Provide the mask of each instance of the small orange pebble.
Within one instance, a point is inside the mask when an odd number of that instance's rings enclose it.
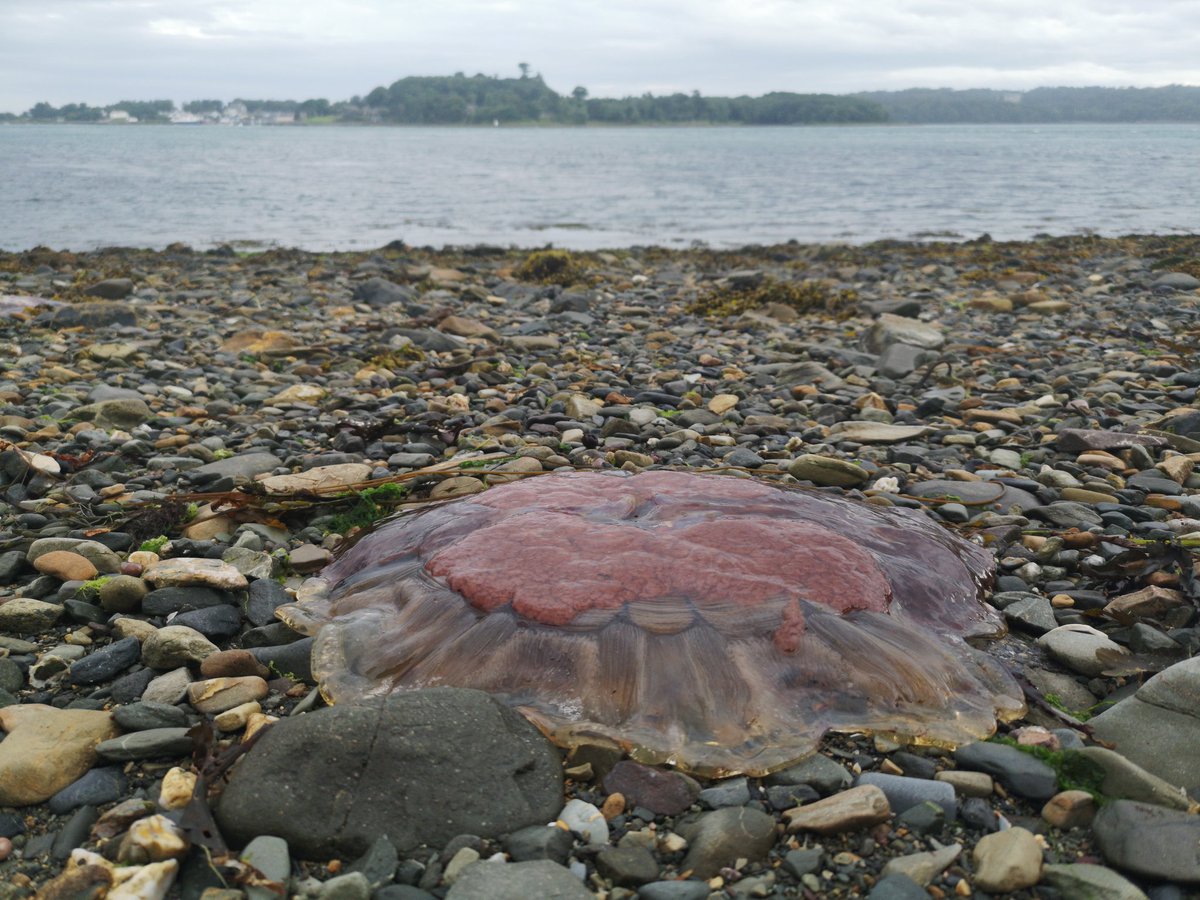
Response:
[[[601,814],[606,821],[610,821],[624,812],[626,805],[626,801],[624,795],[618,792],[614,792],[607,797],[601,807]]]
[[[336,874],[341,871],[343,864],[340,859],[332,859],[327,865],[327,869],[330,874]]]

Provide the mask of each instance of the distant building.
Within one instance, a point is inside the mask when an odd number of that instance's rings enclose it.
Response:
[[[1023,97],[1023,93],[1007,93],[1002,96],[1003,102],[1014,104],[1021,104]]]
[[[137,117],[131,115],[128,111],[120,109],[114,109],[106,112],[106,120],[112,123],[129,124],[138,123]]]

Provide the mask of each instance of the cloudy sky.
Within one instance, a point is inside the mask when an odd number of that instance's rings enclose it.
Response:
[[[594,97],[697,90],[707,94],[758,94],[773,90],[834,93],[914,87],[985,87],[1020,89],[1046,85],[1154,86],[1173,83],[1200,84],[1200,56],[1194,51],[1200,13],[1196,0],[703,0],[0,0],[0,111],[22,112],[37,102],[107,104],[124,99],[347,98],[409,74],[517,74],[517,63],[527,62],[561,93],[583,84]]]

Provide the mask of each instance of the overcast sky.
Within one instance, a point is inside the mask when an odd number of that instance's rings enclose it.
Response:
[[[350,98],[409,74],[512,74],[525,61],[560,93],[584,84],[594,97],[697,90],[710,95],[760,94],[772,90],[833,93],[915,87],[985,87],[1021,89],[1045,85],[1155,86],[1173,83],[1200,84],[1200,2],[1193,0],[496,0],[0,0],[0,111],[22,112],[40,100],[104,105],[125,99]]]

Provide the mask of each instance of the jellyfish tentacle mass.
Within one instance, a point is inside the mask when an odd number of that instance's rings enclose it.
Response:
[[[315,636],[313,662],[324,695],[334,703],[436,685],[488,690],[519,709],[562,746],[606,737],[643,762],[672,764],[701,775],[767,774],[809,754],[827,730],[885,733],[918,743],[955,744],[983,737],[1023,711],[1021,692],[1004,670],[965,639],[1003,635],[1003,621],[981,598],[992,578],[993,556],[916,513],[741,478],[672,471],[555,474],[517,482],[401,516],[362,538],[277,613],[295,629]]]

